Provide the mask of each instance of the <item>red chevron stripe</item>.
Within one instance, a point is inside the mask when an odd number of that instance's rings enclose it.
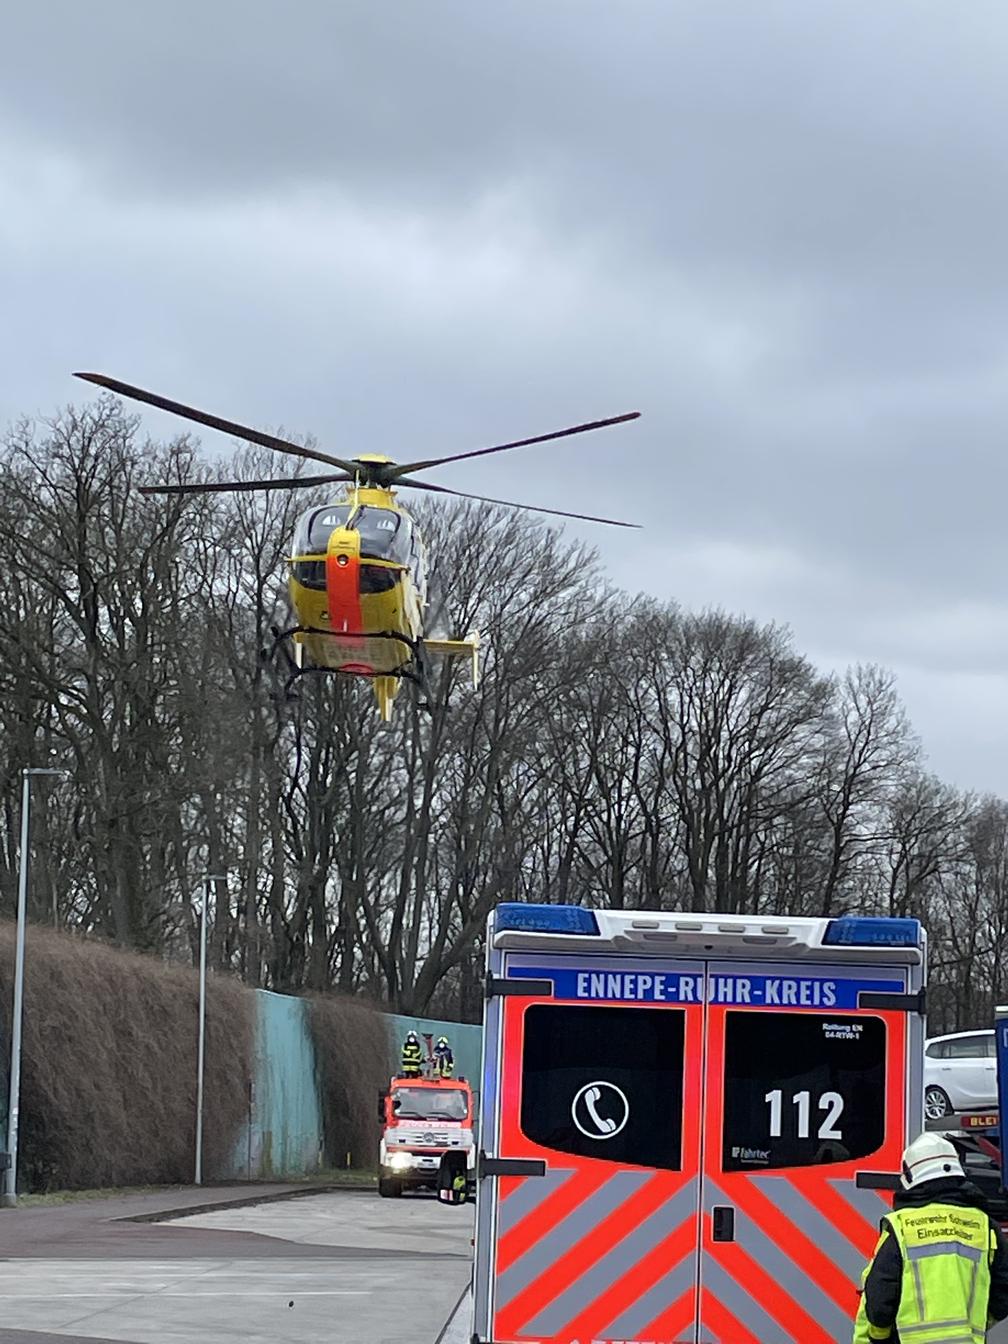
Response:
[[[866,1264],[871,1257],[879,1235],[878,1222],[872,1223],[860,1213],[831,1186],[824,1182],[814,1186],[814,1191],[800,1191],[864,1256]],[[879,1216],[885,1211],[880,1203]],[[798,1181],[792,1181],[796,1187],[800,1188]]]
[[[754,1335],[716,1298],[710,1292],[705,1290],[702,1298],[701,1331],[704,1344],[735,1344],[767,1344]],[[645,1333],[657,1337],[656,1333],[659,1323],[655,1322]]]
[[[853,1286],[848,1278],[822,1250],[807,1238],[805,1234],[759,1190],[747,1180],[732,1182],[731,1195],[734,1201],[769,1239],[800,1268],[817,1290],[827,1293],[843,1311],[850,1312]]]
[[[556,1191],[533,1208],[498,1240],[496,1273],[500,1275],[586,1200],[612,1178],[612,1170],[600,1164],[596,1167],[577,1171]]]
[[[586,1310],[564,1326],[564,1333],[573,1339],[593,1339],[601,1337],[604,1330],[665,1275],[671,1272],[685,1257],[695,1255],[698,1219],[691,1216],[672,1234],[639,1261],[630,1272],[615,1284]],[[644,1331],[643,1338],[668,1338]]]
[[[676,1344],[693,1344],[693,1333],[696,1322],[696,1298],[695,1289],[689,1289],[679,1300],[641,1331],[641,1337],[645,1339],[666,1340],[676,1341]]]
[[[726,1273],[735,1279],[764,1310],[780,1324],[784,1337],[798,1344],[836,1344],[834,1338],[802,1308],[800,1304],[784,1292],[779,1284],[737,1243],[716,1243],[706,1251],[715,1258]],[[719,1253],[723,1247],[729,1252],[723,1260]]]
[[[494,1333],[503,1337],[517,1335],[523,1326],[570,1286],[667,1200],[669,1196],[668,1186],[661,1173],[656,1173],[646,1185],[594,1228],[586,1227],[585,1234],[571,1249],[552,1264],[532,1283],[510,1302],[496,1311]]]

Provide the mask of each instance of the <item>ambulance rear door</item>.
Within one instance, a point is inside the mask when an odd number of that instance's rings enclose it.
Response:
[[[910,1035],[921,1036],[920,1000],[907,991],[913,970],[905,966],[709,962],[707,966],[706,1048],[699,1340],[719,1344],[837,1344],[850,1338],[860,1276],[878,1237],[878,1221],[889,1205],[870,1173],[897,1173],[907,1135]]]
[[[586,1344],[594,1340],[655,1340],[691,1344],[695,1337],[698,1271],[704,962],[555,953],[507,952],[492,983],[485,1045],[484,1100],[477,1263],[489,1269],[476,1277],[475,1339],[500,1344]]]

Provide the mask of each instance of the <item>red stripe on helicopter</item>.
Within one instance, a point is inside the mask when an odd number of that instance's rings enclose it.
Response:
[[[330,551],[326,558],[326,585],[330,629],[335,633],[360,633],[362,624],[359,578],[359,557],[344,551]]]
[[[329,550],[326,559],[326,587],[330,630],[337,635],[361,635],[363,621],[360,598],[360,564],[358,555],[340,550]],[[372,675],[374,670],[370,664],[354,661],[348,661],[343,664],[343,670],[364,675]],[[348,653],[355,649],[355,645],[351,643],[345,646]]]

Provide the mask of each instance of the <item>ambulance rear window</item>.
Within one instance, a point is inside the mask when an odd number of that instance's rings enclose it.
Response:
[[[521,1130],[532,1142],[557,1151],[624,1164],[678,1170],[681,1166],[683,1088],[684,1012],[674,1009],[533,1005],[525,1014],[521,1109]]]
[[[726,1023],[722,1168],[726,1171],[753,1171],[835,1163],[866,1157],[882,1146],[885,1130],[885,1082],[886,1028],[881,1019],[812,1013],[727,1012]]]

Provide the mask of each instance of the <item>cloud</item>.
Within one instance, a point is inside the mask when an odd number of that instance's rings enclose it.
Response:
[[[0,286],[8,316],[0,335],[0,421],[85,396],[68,372],[89,365],[248,422],[315,434],[338,451],[449,452],[638,407],[646,418],[628,428],[447,470],[431,479],[462,489],[639,520],[646,531],[633,537],[584,528],[619,584],[790,622],[800,643],[828,663],[887,660],[942,692],[920,692],[917,723],[939,767],[961,779],[990,767],[983,722],[996,697],[971,697],[971,677],[998,679],[1004,645],[1008,277],[1002,256],[1008,210],[999,134],[1008,117],[1008,13],[991,0],[950,9],[938,0],[771,0],[515,2],[494,8],[449,0],[428,7],[175,1],[171,6],[56,0],[7,15],[0,101]],[[948,734],[944,688],[974,700],[959,712],[976,730]],[[153,433],[176,432],[167,416],[143,413]]]

